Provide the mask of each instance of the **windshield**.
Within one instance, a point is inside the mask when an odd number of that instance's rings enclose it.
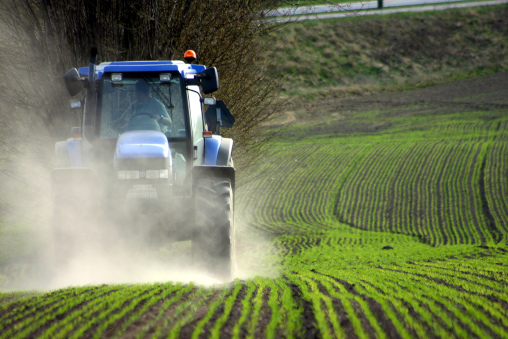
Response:
[[[184,107],[182,97],[181,76],[177,73],[171,73],[171,80],[167,82],[160,82],[160,73],[123,73],[121,81],[111,81],[111,74],[103,75],[102,94],[100,104],[101,108],[99,130],[100,138],[116,138],[123,132],[135,130],[154,130],[163,132],[169,138],[186,138]]]

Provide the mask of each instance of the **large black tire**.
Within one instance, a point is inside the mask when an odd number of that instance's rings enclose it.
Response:
[[[207,271],[212,275],[220,279],[229,281],[234,278],[236,268],[235,253],[234,203],[234,194],[230,179],[222,178],[209,178],[198,180],[196,189],[195,204],[195,231],[192,243],[192,254],[195,265]]]

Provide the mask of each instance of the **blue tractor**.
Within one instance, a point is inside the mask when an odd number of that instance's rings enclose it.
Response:
[[[234,120],[223,102],[204,96],[217,90],[219,86],[217,69],[194,64],[195,52],[186,51],[185,61],[141,61],[96,63],[97,51],[92,49],[89,66],[70,70],[63,77],[70,96],[83,95],[81,99],[71,101],[71,107],[81,111],[81,126],[72,128],[72,137],[55,145],[57,167],[52,171],[53,227],[58,258],[67,258],[81,239],[76,225],[83,220],[92,223],[111,217],[118,225],[125,225],[125,232],[131,232],[133,227],[138,229],[133,232],[140,241],[151,241],[156,245],[178,241],[191,240],[193,262],[226,279],[232,278],[235,265],[234,195],[235,185],[235,173],[232,156],[233,140],[219,136],[219,127],[232,127]]]

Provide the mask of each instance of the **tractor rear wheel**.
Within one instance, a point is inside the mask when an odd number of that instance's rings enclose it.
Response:
[[[194,262],[201,268],[207,270],[213,275],[224,280],[231,280],[234,276],[234,271],[236,267],[235,256],[234,200],[231,180],[226,178],[207,178],[198,180],[196,189],[195,208],[195,231],[192,243],[192,254]]]

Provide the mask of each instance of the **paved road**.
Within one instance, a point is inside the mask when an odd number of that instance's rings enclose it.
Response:
[[[279,9],[268,14],[271,16],[294,15],[301,15],[323,13],[335,12],[347,10],[356,10],[377,9],[378,5],[378,1],[368,1],[364,2],[354,2],[350,4],[325,5],[305,6],[295,8]],[[383,8],[406,6],[437,4],[449,3],[465,0],[388,0],[383,0]]]
[[[377,1],[372,1],[360,3],[353,3],[349,5],[341,6],[324,5],[320,6],[304,7],[289,10],[287,9],[280,9],[271,13],[270,16],[284,16],[279,18],[269,19],[270,22],[278,22],[297,21],[322,19],[339,18],[347,17],[353,15],[371,15],[388,14],[406,12],[417,12],[443,10],[455,8],[461,8],[492,5],[508,4],[508,0],[500,0],[484,1],[464,3],[452,3],[462,0],[449,0],[443,3],[443,0],[387,0],[383,2],[385,8],[380,10],[372,8],[377,8]],[[423,5],[424,4],[427,6],[411,7],[399,7],[402,6],[408,6]],[[438,5],[428,6],[433,3],[439,3]],[[356,11],[354,14],[347,11]]]

